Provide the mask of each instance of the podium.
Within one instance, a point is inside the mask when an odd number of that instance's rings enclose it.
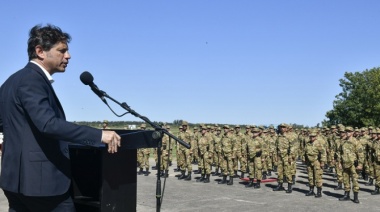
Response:
[[[71,161],[72,181],[72,196],[77,212],[115,212],[136,211],[137,187],[137,148],[156,148],[158,144],[158,140],[154,140],[151,134],[155,131],[139,130],[115,130],[121,137],[121,146],[116,153],[112,154],[108,153],[106,145],[104,144],[95,147],[76,144],[70,144],[69,147]]]

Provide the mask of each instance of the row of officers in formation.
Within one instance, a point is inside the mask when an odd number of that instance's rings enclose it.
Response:
[[[177,179],[192,180],[192,165],[197,163],[198,169],[195,173],[202,175],[196,182],[210,183],[210,175],[223,177],[219,184],[233,185],[233,179],[237,177],[243,178],[246,173],[249,181],[246,187],[260,188],[261,181],[272,175],[272,171],[277,172],[277,180],[278,184],[272,191],[285,191],[292,194],[292,187],[295,183],[296,169],[296,160],[301,160],[307,166],[309,191],[305,196],[314,196],[318,198],[322,196],[322,175],[324,169],[334,174],[337,182],[336,190],[344,190],[344,196],[338,200],[343,201],[350,201],[350,191],[353,191],[355,203],[359,203],[358,195],[359,191],[358,177],[366,180],[366,186],[376,185],[371,195],[380,195],[380,129],[368,128],[355,129],[349,126],[337,125],[329,128],[293,130],[292,126],[285,124],[280,124],[276,131],[273,126],[268,128],[247,125],[243,134],[239,125],[233,126],[225,125],[221,127],[201,125],[190,130],[187,122],[183,121],[180,127],[178,137],[184,141],[191,144],[192,148],[188,149],[173,141],[166,135],[162,138],[161,176],[168,177],[168,168],[171,164],[172,158],[171,150],[176,149],[177,165],[176,171],[180,172]],[[138,174],[149,175],[149,160],[151,149],[138,149]],[[283,183],[287,183],[287,189],[284,188]],[[145,123],[139,127],[145,129]],[[170,130],[170,126],[166,126],[166,130]],[[237,174],[240,167],[240,175]],[[157,164],[157,153],[155,159]],[[212,175],[213,166],[215,170]]]

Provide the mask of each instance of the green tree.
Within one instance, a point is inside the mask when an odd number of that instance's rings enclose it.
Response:
[[[342,88],[342,92],[339,93],[333,103],[333,109],[327,112],[325,116],[329,119],[323,121],[323,124],[328,126],[333,125],[340,124],[358,127],[369,126],[378,126],[380,123],[380,68],[374,68],[361,72],[347,72],[344,74],[344,78],[339,80],[339,84]]]

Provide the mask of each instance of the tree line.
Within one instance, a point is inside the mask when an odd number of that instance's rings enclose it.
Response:
[[[361,72],[345,72],[344,78],[339,80],[339,84],[342,89],[340,93],[335,96],[335,100],[333,102],[333,109],[326,112],[326,119],[322,121],[323,126],[328,126],[340,124],[347,126],[361,127],[376,126],[380,126],[380,67],[369,69],[367,69]]]

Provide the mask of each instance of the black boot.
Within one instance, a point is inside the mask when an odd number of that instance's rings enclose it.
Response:
[[[189,171],[187,177],[183,180],[187,181],[191,181],[192,177],[191,179],[191,171]]]
[[[270,170],[269,172],[268,170],[268,176],[271,176],[272,175]]]
[[[310,186],[310,188],[308,194],[307,192],[305,196],[311,196],[315,195],[314,190],[314,186]]]
[[[197,179],[196,182],[203,182],[205,178],[205,176],[206,175],[202,174],[200,179]]]
[[[277,166],[274,166],[273,171],[276,172],[277,172]]]
[[[286,192],[287,193],[292,193],[292,183],[288,183],[288,188]]]
[[[185,171],[181,171],[181,174],[178,178],[178,180],[185,179],[186,178]]]
[[[222,181],[219,181],[218,184],[226,184],[227,182],[226,178],[228,177],[225,175],[223,175],[223,177]]]
[[[247,188],[255,186],[254,185],[254,178],[249,178],[250,180],[249,181],[249,185],[248,183],[245,187]]]
[[[203,183],[209,183],[210,181],[210,174],[207,174],[205,180],[204,178]]]
[[[219,171],[218,173],[219,167],[217,167],[215,171],[212,175],[213,176],[215,176],[219,175]]]
[[[137,174],[140,175],[144,174],[143,173],[143,168],[140,168]]]
[[[295,177],[297,176],[293,175],[292,176],[292,184],[295,185]]]
[[[356,203],[360,203],[358,199],[358,192],[354,192],[354,198],[353,202]]]
[[[258,189],[262,187],[260,187],[261,180],[257,180],[257,182],[254,186],[254,189]]]
[[[373,178],[369,178],[369,181],[364,185],[368,186],[372,186],[373,184]]]
[[[168,178],[169,177],[168,172],[168,170],[165,170],[165,174],[163,176],[164,178]]]
[[[240,179],[243,179],[244,177],[244,172],[241,172]]]
[[[150,173],[148,168],[146,168],[146,172],[145,172],[144,176],[148,176]]]
[[[237,174],[237,171],[234,171],[234,176],[232,177],[237,178],[240,176]]]
[[[284,190],[283,183],[279,183],[277,187],[272,190],[274,191],[283,191]]]
[[[267,172],[265,170],[263,173],[263,177],[262,178],[263,180],[267,179]]]
[[[377,186],[375,186],[375,189],[372,193],[371,191],[371,195],[379,195],[380,194],[379,187]]]
[[[157,166],[152,166],[152,170],[157,170]]]
[[[315,197],[318,198],[322,197],[321,190],[322,192],[322,187],[317,187],[317,195],[316,193]]]
[[[287,178],[287,176],[285,175],[283,175],[283,179],[284,183],[288,183]]]
[[[227,184],[228,185],[233,185],[233,176],[231,176],[230,175],[229,180]]]
[[[339,198],[339,201],[346,201],[350,200],[350,191],[345,191],[344,196],[341,198]]]
[[[194,171],[194,174],[201,174],[202,173],[202,169],[200,167],[198,170]]]
[[[180,167],[178,165],[176,169],[174,169],[174,172],[180,172]]]
[[[367,174],[364,174],[364,180],[367,181],[368,181],[368,177],[369,178]]]
[[[334,190],[343,190],[342,183],[338,183],[338,185],[335,189],[334,187]]]

